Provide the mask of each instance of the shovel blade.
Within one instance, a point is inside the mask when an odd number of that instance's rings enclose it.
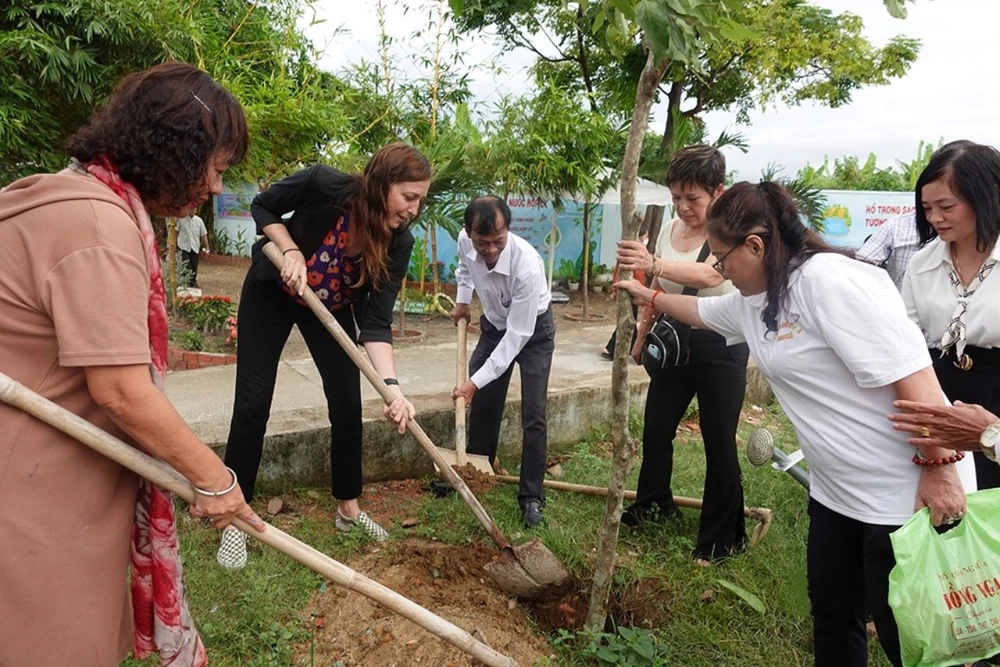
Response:
[[[530,600],[561,595],[572,583],[572,577],[557,557],[536,537],[528,542],[512,549],[508,548],[501,550],[499,557],[484,567],[487,573],[501,589],[522,599]]]

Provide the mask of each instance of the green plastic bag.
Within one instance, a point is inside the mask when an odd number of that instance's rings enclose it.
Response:
[[[889,601],[898,626],[904,667],[940,667],[973,662],[1000,654],[1000,489],[992,489],[969,494],[967,514],[955,528],[939,535],[932,525],[927,507],[917,513],[891,536],[896,563],[889,577]]]

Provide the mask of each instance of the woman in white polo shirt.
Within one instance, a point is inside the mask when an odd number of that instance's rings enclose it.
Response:
[[[995,413],[1000,413],[1000,267],[996,266],[1000,257],[996,241],[1000,233],[1000,153],[995,148],[966,141],[949,143],[937,151],[918,179],[916,190],[917,231],[925,245],[912,259],[902,286],[902,293],[909,315],[925,333],[939,382],[950,400],[978,404]],[[1000,468],[978,452],[974,452],[978,488],[1000,488]]]
[[[900,295],[885,272],[836,252],[804,226],[791,198],[780,185],[739,183],[716,201],[709,213],[708,237],[717,270],[732,281],[739,293],[697,299],[681,295],[657,294],[654,307],[690,324],[721,332],[730,344],[745,341],[796,430],[811,471],[807,565],[817,667],[860,667],[867,664],[866,612],[870,609],[884,649],[893,665],[901,666],[897,627],[887,601],[889,572],[895,564],[889,534],[926,504],[936,525],[955,521],[965,512],[965,490],[975,490],[972,462],[953,450],[922,446],[914,461],[914,450],[886,419],[896,398],[941,404],[944,400],[921,334],[908,318]],[[638,305],[649,304],[654,292],[630,280],[617,286],[630,292]]]

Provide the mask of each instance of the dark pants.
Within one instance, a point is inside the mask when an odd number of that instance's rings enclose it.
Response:
[[[197,274],[200,258],[200,254],[195,251],[178,250],[181,258],[187,265],[190,273],[187,287],[197,287]]]
[[[331,426],[331,452],[332,494],[339,500],[359,498],[362,488],[361,461],[362,427],[362,408],[359,370],[307,306],[298,304],[274,282],[261,282],[248,273],[242,290],[238,316],[238,359],[234,408],[225,455],[225,464],[236,471],[245,498],[249,501],[253,496],[281,353],[293,325],[299,328],[322,378]],[[347,306],[335,312],[335,317],[351,338],[356,341],[356,330],[351,307]]]
[[[700,423],[706,458],[706,473],[699,529],[694,555],[701,559],[723,558],[746,547],[743,492],[736,442],[736,434],[746,386],[746,366],[749,354],[745,344],[727,347],[723,337],[711,331],[692,330],[689,344],[690,360],[688,365],[672,369],[650,381],[646,402],[642,445],[643,457],[638,481],[636,506],[641,507],[654,503],[665,509],[672,505],[671,483],[674,443],[678,426],[693,397],[698,395]]]
[[[533,335],[515,359],[520,369],[521,385],[521,414],[523,434],[519,492],[518,499],[522,508],[531,499],[544,500],[543,482],[546,469],[547,432],[546,413],[546,397],[554,347],[555,328],[551,308],[538,317]],[[492,464],[496,455],[503,412],[514,364],[512,363],[500,377],[476,391],[470,409],[468,432],[468,451],[473,454],[488,455]],[[483,366],[506,333],[498,329],[483,315],[480,320],[481,335],[469,362],[471,376]]]
[[[994,414],[1000,414],[1000,350],[971,347],[966,347],[966,353],[974,360],[971,370],[964,371],[954,365],[955,357],[953,348],[944,359],[940,357],[940,350],[931,350],[935,371],[944,392],[950,400],[980,405]],[[979,450],[973,453],[975,463],[978,489],[1000,488],[1000,466],[986,459]]]
[[[869,610],[874,621],[880,642],[890,662],[896,667],[902,666],[897,625],[888,602],[889,574],[895,563],[889,535],[899,527],[866,524],[839,514],[810,499],[809,504],[810,521],[807,551],[807,575],[813,620],[816,667],[865,667],[868,663],[868,641],[865,625]]]
[[[613,356],[616,345],[617,335],[617,327],[613,332],[605,348]],[[632,333],[629,350],[634,345],[638,331],[634,325]],[[632,308],[633,318],[637,318],[638,308],[633,304]]]

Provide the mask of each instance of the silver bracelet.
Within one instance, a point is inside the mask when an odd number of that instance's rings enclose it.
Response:
[[[202,495],[210,497],[217,497],[222,496],[234,490],[238,483],[236,474],[234,470],[227,466],[225,470],[229,471],[232,477],[232,484],[224,490],[211,492],[212,491],[206,491],[197,487],[192,484],[192,487],[195,492]]]

